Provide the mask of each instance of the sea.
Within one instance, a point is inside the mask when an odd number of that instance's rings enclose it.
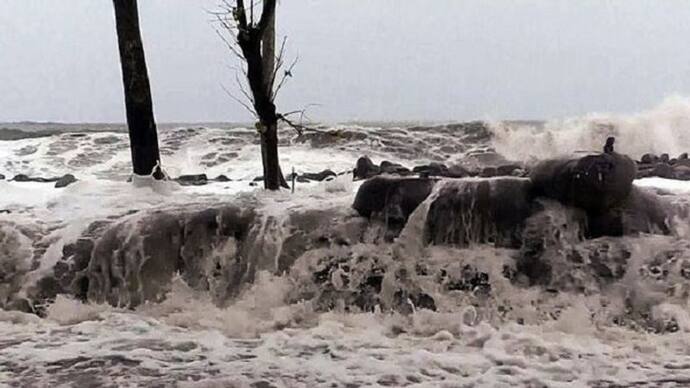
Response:
[[[220,303],[211,293],[189,286],[181,275],[174,277],[164,300],[128,307],[79,300],[71,295],[59,295],[40,308],[41,314],[0,308],[0,386],[17,387],[500,387],[690,387],[690,226],[682,211],[671,221],[671,234],[610,237],[575,243],[575,248],[609,257],[623,251],[628,265],[622,278],[593,277],[587,273],[568,273],[583,287],[557,290],[519,284],[502,275],[517,252],[483,243],[466,247],[430,246],[396,264],[390,253],[416,233],[414,222],[425,217],[423,204],[396,241],[357,245],[360,254],[378,256],[389,265],[426,266],[460,273],[470,267],[486,274],[490,295],[481,295],[480,289],[457,291],[421,275],[417,282],[437,302],[435,311],[414,306],[405,312],[376,307],[367,312],[338,303],[326,310],[307,298],[294,298],[296,291],[321,287],[309,273],[310,257],[299,259],[289,271],[262,271],[235,296]],[[58,263],[67,244],[78,239],[91,224],[132,210],[143,211],[203,204],[231,203],[249,197],[269,211],[283,214],[309,208],[350,208],[360,183],[353,181],[351,172],[358,157],[368,156],[376,163],[387,160],[410,167],[433,162],[479,168],[497,160],[529,166],[548,158],[600,150],[608,136],[616,136],[616,151],[638,160],[645,153],[677,155],[690,151],[690,100],[674,96],[645,111],[628,114],[598,113],[558,120],[421,123],[349,123],[317,126],[301,134],[288,127],[280,129],[280,159],[283,172],[301,174],[329,169],[337,176],[325,182],[296,182],[294,189],[272,194],[261,189],[262,170],[258,134],[251,124],[213,123],[159,124],[161,164],[168,177],[205,173],[210,180],[222,174],[229,179],[184,187],[173,181],[144,186],[132,182],[128,137],[124,124],[0,123],[0,222],[0,305],[22,293]],[[681,205],[690,200],[690,182],[647,177],[633,182],[639,188],[662,193],[666,200]],[[16,175],[49,178],[72,174],[79,180],[65,188],[55,188],[53,182],[22,182],[11,180]],[[550,220],[564,242],[569,220],[555,217]],[[286,238],[292,231],[266,229],[264,233]],[[564,257],[572,246],[563,244],[554,253]],[[331,287],[348,287],[332,274]]]

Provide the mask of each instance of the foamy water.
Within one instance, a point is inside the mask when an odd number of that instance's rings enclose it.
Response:
[[[675,235],[599,240],[631,250],[630,274],[610,287],[590,284],[592,292],[574,293],[518,286],[501,274],[512,264],[515,251],[482,246],[463,248],[421,246],[416,240],[427,208],[423,204],[411,217],[399,240],[391,244],[359,244],[347,249],[377,257],[389,269],[413,269],[422,262],[428,274],[415,274],[413,281],[436,302],[437,312],[412,305],[410,315],[379,308],[367,313],[339,303],[326,312],[303,294],[314,290],[313,272],[322,264],[323,252],[301,256],[286,275],[263,273],[225,306],[218,306],[209,293],[193,290],[178,276],[164,302],[144,304],[132,310],[76,301],[67,295],[59,295],[43,317],[0,309],[0,385],[30,386],[315,387],[397,386],[420,387],[476,387],[690,386],[690,299],[686,281],[678,278],[676,290],[665,289],[669,283],[646,275],[650,260],[658,252],[687,248],[687,235],[678,227]],[[18,236],[1,259],[0,270],[18,274],[12,280],[20,290],[52,267],[62,255],[63,245],[76,239],[91,222],[125,214],[134,209],[141,211],[194,204],[232,202],[245,197],[262,203],[262,211],[279,218],[299,209],[350,207],[357,186],[347,173],[331,182],[298,184],[296,193],[259,193],[248,183],[261,172],[253,131],[210,129],[189,131],[179,128],[161,134],[164,167],[172,175],[193,173],[224,174],[234,181],[182,188],[171,181],[143,187],[124,182],[129,170],[125,133],[99,132],[76,137],[69,133],[40,138],[0,142],[0,173],[52,176],[75,172],[81,181],[59,190],[48,183],[1,182],[0,214],[5,236]],[[466,131],[444,144],[452,129],[430,130],[418,143],[411,142],[422,130],[355,128],[352,136],[329,148],[307,143],[290,143],[280,149],[284,168],[289,171],[350,170],[358,156],[370,153],[376,162],[385,159],[413,163],[437,160],[451,161],[481,149],[494,148],[509,159],[523,160],[572,152],[573,147],[599,149],[603,137],[615,132],[621,150],[633,153],[656,152],[680,153],[690,149],[684,133],[688,101],[676,99],[634,117],[599,116],[545,125],[544,129],[493,127],[493,140],[481,136],[472,144]],[[451,276],[464,272],[467,264],[490,276],[490,296],[446,289],[434,276],[442,269]],[[652,322],[673,323],[673,330],[653,330],[628,324],[614,324],[611,317],[648,307]],[[676,200],[690,200],[690,183],[654,178],[635,181],[637,187],[660,188]],[[346,269],[353,280],[357,275],[355,265],[332,272],[328,286],[345,293],[351,285],[343,281]],[[37,236],[47,247],[37,268],[32,268],[30,236]],[[388,291],[396,279],[384,278],[382,298],[393,298]],[[617,129],[597,126],[602,117],[615,123]],[[435,152],[399,150],[406,142],[411,149],[431,147]],[[451,154],[462,147],[464,154]]]

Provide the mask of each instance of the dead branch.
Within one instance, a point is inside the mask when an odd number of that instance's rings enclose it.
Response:
[[[275,98],[286,82],[288,77],[292,77],[292,72],[299,59],[298,55],[289,67],[284,72],[281,79],[278,84],[275,88],[273,94],[273,99],[276,99]]]

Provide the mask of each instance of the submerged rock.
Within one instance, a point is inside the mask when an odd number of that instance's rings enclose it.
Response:
[[[55,184],[55,188],[62,188],[66,187],[71,184],[77,182],[77,178],[74,175],[70,174],[66,174],[58,180],[57,180]]]
[[[338,175],[330,169],[326,169],[318,173],[305,173],[300,176],[308,181],[318,181],[320,182],[325,180],[330,177],[334,177]]]
[[[180,184],[185,186],[190,185],[198,186],[201,185],[205,185],[209,182],[206,174],[197,174],[195,175],[182,175],[175,179]]]
[[[58,181],[61,178],[51,178],[35,177],[31,177],[24,174],[18,174],[14,176],[12,180],[18,182],[31,182],[50,183]]]

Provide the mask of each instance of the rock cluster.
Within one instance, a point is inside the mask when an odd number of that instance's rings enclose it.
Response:
[[[434,162],[428,164],[415,166],[411,169],[401,164],[383,160],[379,165],[374,164],[372,160],[366,156],[362,156],[357,160],[356,165],[353,171],[353,179],[358,180],[366,179],[383,174],[405,176],[432,177],[462,178],[472,176],[487,177],[510,176],[525,176],[526,174],[524,166],[514,163],[507,162],[503,164],[490,163],[486,166],[469,169],[459,164],[455,164],[448,166],[442,163]]]
[[[637,178],[657,177],[670,179],[683,180],[690,180],[690,160],[687,153],[684,153],[675,158],[670,158],[668,154],[663,154],[659,156],[652,154],[644,154],[637,163],[638,173]]]

